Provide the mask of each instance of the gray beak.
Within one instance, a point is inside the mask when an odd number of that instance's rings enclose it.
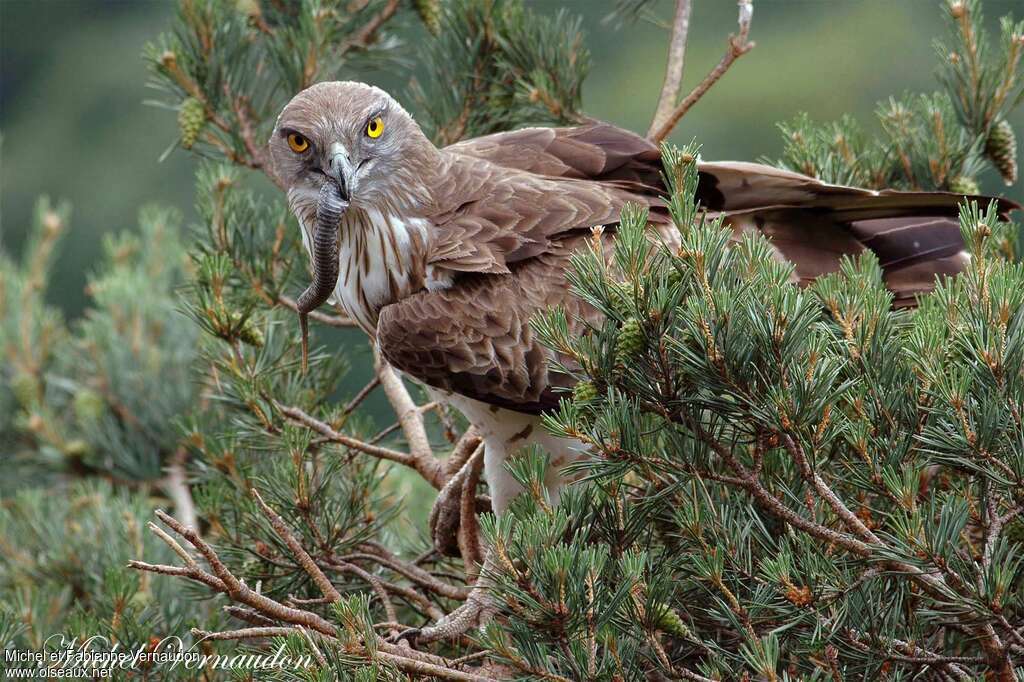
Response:
[[[331,145],[328,155],[328,167],[324,170],[327,175],[335,180],[340,190],[340,198],[345,201],[349,201],[349,190],[354,169],[347,151],[340,143],[335,143]]]

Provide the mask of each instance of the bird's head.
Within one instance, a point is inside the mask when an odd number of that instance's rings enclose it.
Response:
[[[269,144],[274,170],[288,191],[293,210],[304,223],[312,225],[318,193],[323,184],[330,179],[337,183],[341,198],[355,207],[407,209],[429,199],[422,195],[423,175],[437,151],[403,107],[383,90],[359,82],[325,82],[311,86],[295,96],[280,114]]]
[[[407,214],[430,201],[427,178],[437,163],[438,152],[410,116],[393,98],[378,88],[355,82],[327,82],[314,85],[297,94],[282,110],[268,145],[274,172],[287,190],[290,207],[302,226],[313,265],[313,280],[296,302],[302,330],[303,368],[307,358],[307,314],[330,298],[339,277],[339,232],[344,213],[351,208],[376,209],[386,214]]]

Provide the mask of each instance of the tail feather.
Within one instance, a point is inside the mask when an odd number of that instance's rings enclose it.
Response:
[[[895,294],[895,306],[915,306],[916,297],[933,289],[937,276],[951,276],[961,272],[969,260],[959,229],[958,211],[965,198],[984,204],[995,201],[1003,219],[1021,206],[1007,199],[936,192],[878,191],[832,185],[798,174],[752,163],[725,162],[699,164],[698,200],[711,214],[723,214],[736,233],[755,230],[768,237],[778,257],[794,264],[794,280],[806,285],[818,276],[838,269],[842,256],[855,256],[869,249],[876,254],[883,269],[885,284]]]

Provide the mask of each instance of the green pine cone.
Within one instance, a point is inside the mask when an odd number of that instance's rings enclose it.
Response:
[[[574,402],[579,403],[585,403],[596,399],[599,395],[597,388],[593,382],[589,381],[583,381],[574,385],[572,393]]]
[[[674,635],[681,638],[689,638],[693,635],[690,630],[675,610],[665,605],[663,609],[659,608],[659,616],[657,620],[654,624],[658,630]]]
[[[256,347],[262,347],[264,341],[264,337],[261,329],[257,326],[252,317],[248,317],[237,332],[238,339],[247,344]],[[236,313],[233,316],[233,321],[237,323],[240,318],[240,314]]]
[[[105,403],[102,397],[96,392],[90,389],[82,389],[75,394],[72,405],[73,411],[78,421],[83,424],[93,422],[100,418],[106,409]]]
[[[1004,181],[1008,185],[1015,183],[1018,176],[1017,153],[1017,144],[1015,134],[1011,125],[1004,119],[998,122],[991,130],[985,144],[985,153],[999,172]]]
[[[623,284],[613,282],[609,282],[608,288],[609,294],[609,302],[613,310],[624,313],[628,310],[629,301],[629,297]]]
[[[264,342],[264,337],[261,330],[250,320],[248,319],[239,332],[239,339],[246,344],[256,347],[262,347]]]
[[[952,178],[949,183],[948,188],[950,192],[961,195],[975,195],[980,194],[980,187],[977,182],[973,177],[965,175],[959,175]]]
[[[633,308],[634,288],[633,284],[625,281],[621,282],[609,281],[608,283],[609,301],[611,308],[623,316],[627,316]],[[639,289],[639,295],[643,294],[642,285]]]
[[[19,373],[10,381],[10,387],[18,402],[22,407],[28,409],[34,404],[37,398],[37,383],[34,377],[28,373]]]
[[[640,323],[636,318],[629,318],[623,324],[619,331],[616,346],[616,355],[618,362],[623,363],[636,355],[644,348],[644,338]]]
[[[196,98],[188,97],[181,104],[178,117],[178,121],[182,147],[190,150],[195,143],[206,122],[205,110],[203,104]]]
[[[441,0],[413,0],[414,9],[418,14],[423,24],[431,34],[436,36],[440,34],[441,20]]]

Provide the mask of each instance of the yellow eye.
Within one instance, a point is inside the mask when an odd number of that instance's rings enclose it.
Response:
[[[377,116],[370,120],[366,129],[366,133],[369,137],[374,139],[378,138],[382,135],[384,128],[384,123],[381,117]]]
[[[309,148],[309,141],[301,135],[297,133],[290,133],[287,137],[288,144],[292,151],[296,153],[301,153],[305,151]]]

